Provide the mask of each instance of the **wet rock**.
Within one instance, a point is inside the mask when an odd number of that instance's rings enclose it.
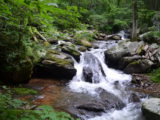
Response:
[[[85,53],[84,58],[84,59],[86,66],[83,70],[84,70],[83,73],[85,77],[85,81],[91,82],[94,83],[99,83],[101,80],[103,76],[104,78],[105,74],[103,70],[100,62],[97,57],[96,58],[93,54],[89,53]]]
[[[121,109],[124,107],[125,107],[125,105],[122,100],[121,100],[116,96],[113,94],[108,92],[103,89],[100,88],[98,89],[97,90],[98,93],[99,91],[100,95],[99,94],[100,98],[103,102],[106,110],[109,110],[113,108],[116,109],[120,110]]]
[[[134,93],[132,93],[129,98],[129,102],[140,102],[140,98]]]
[[[87,111],[100,112],[105,112],[105,108],[102,103],[87,103],[89,104],[85,104],[77,106],[78,109],[86,110]]]
[[[92,79],[93,75],[91,68],[87,67],[84,67],[83,70],[83,75],[86,82],[88,82],[92,83]]]
[[[142,104],[142,110],[144,117],[145,115],[146,120],[160,120],[160,98],[149,98],[151,99],[145,100]]]
[[[121,109],[125,106],[123,102],[118,98],[112,94],[107,92],[106,91],[102,89],[101,89],[96,90],[98,91],[100,95],[94,96],[92,96],[86,93],[77,93],[79,94],[66,90],[62,94],[62,98],[59,99],[56,104],[58,108],[63,109],[69,113],[76,116],[82,118],[83,120],[83,117],[88,118],[94,117],[98,115],[100,115],[104,112],[111,109]],[[101,93],[102,92],[104,93]]]
[[[62,78],[65,79],[72,79],[72,78],[76,73],[76,69],[74,68],[73,61],[71,57],[63,53],[53,50],[48,50],[48,51],[45,56],[42,60],[35,68],[35,76],[44,77]]]
[[[96,35],[96,39],[99,40],[105,40],[105,37],[108,35],[101,33],[97,36]]]

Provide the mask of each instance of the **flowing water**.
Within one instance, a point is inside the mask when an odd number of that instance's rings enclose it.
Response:
[[[84,117],[85,120],[142,120],[140,105],[140,103],[136,103],[128,101],[131,94],[131,91],[130,91],[126,89],[127,85],[131,82],[132,76],[127,74],[125,74],[121,71],[115,70],[111,68],[108,67],[105,62],[105,57],[104,52],[109,48],[115,45],[117,43],[114,41],[107,41],[109,42],[103,41],[99,41],[95,43],[99,48],[97,49],[93,49],[93,48],[89,51],[83,52],[81,56],[80,62],[78,64],[75,60],[75,67],[77,70],[77,74],[69,84],[70,89],[74,92],[81,93],[86,93],[94,96],[98,96],[97,88],[99,88],[103,89],[108,92],[113,94],[123,101],[126,105],[122,110],[111,109],[111,110],[106,112],[99,116],[95,116],[90,118],[86,118]],[[89,76],[85,77],[85,73],[90,75]]]

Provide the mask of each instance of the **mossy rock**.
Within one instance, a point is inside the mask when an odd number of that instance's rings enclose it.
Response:
[[[82,54],[73,47],[69,46],[63,46],[62,48],[62,52],[66,53],[72,56],[78,61],[80,61],[80,55]]]
[[[69,60],[66,56],[57,57],[55,54],[49,53],[47,53],[45,57],[45,60],[49,60],[51,62],[48,62],[49,65],[49,63],[53,64],[54,63],[60,66],[68,66],[73,65],[73,60],[72,62],[70,58]],[[62,53],[62,55],[63,55],[63,54]],[[46,63],[46,62],[45,61],[45,63]]]
[[[80,46],[78,49],[79,51],[84,52],[88,49],[87,48],[83,46]]]
[[[72,78],[76,73],[76,69],[75,69],[73,64],[74,62],[70,56],[58,51],[58,52],[50,50],[46,53],[46,55],[45,56],[39,64],[35,67],[34,72],[34,76],[37,77],[54,78],[62,79],[61,78],[65,79],[69,80],[67,79],[72,79]]]
[[[92,43],[84,39],[85,40],[82,40],[80,41],[81,45],[85,46],[83,47],[87,47],[91,48],[92,47]]]
[[[151,68],[153,64],[153,62],[149,60],[145,59],[141,59],[143,60],[137,60],[132,62],[128,64],[124,70],[126,73],[144,73],[148,72]]]

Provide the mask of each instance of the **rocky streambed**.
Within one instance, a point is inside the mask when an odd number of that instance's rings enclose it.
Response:
[[[122,38],[119,34],[115,36],[109,36],[105,41],[103,40],[92,43],[92,49],[90,45],[88,48],[80,45],[75,45],[70,42],[65,42],[63,41],[53,46],[57,47],[50,48],[46,51],[40,62],[35,68],[34,77],[49,78],[53,79],[32,79],[28,85],[41,92],[39,96],[34,96],[33,100],[34,104],[48,104],[54,106],[56,109],[65,111],[71,114],[76,117],[86,120],[144,120],[141,110],[141,103],[144,99],[148,99],[147,96],[148,95],[159,97],[159,85],[151,83],[149,79],[145,79],[146,77],[142,75],[139,75],[139,73],[145,73],[151,69],[159,66],[160,60],[159,62],[160,49],[158,44],[148,44],[143,41],[137,42],[132,42],[128,40],[119,40]],[[131,75],[128,74],[133,74],[133,78]],[[156,93],[155,92],[156,89],[158,89]],[[151,93],[145,91],[147,91],[153,92]],[[58,81],[54,79],[58,79]]]

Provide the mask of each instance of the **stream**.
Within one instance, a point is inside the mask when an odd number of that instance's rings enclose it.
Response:
[[[94,43],[99,48],[97,49],[92,48],[90,51],[82,52],[81,59],[80,57],[80,62],[78,63],[75,61],[74,65],[77,70],[77,73],[68,85],[71,91],[76,93],[79,94],[81,93],[88,94],[94,97],[97,97],[101,94],[96,90],[98,89],[102,89],[109,93],[113,94],[114,95],[121,100],[122,100],[125,105],[122,109],[118,109],[114,108],[107,110],[99,115],[91,116],[88,117],[87,113],[80,116],[82,119],[87,120],[143,120],[143,118],[141,114],[141,109],[140,102],[134,102],[130,100],[131,95],[132,97],[133,91],[128,90],[127,87],[129,84],[132,78],[132,76],[124,73],[122,71],[116,70],[113,69],[108,67],[105,62],[105,58],[104,51],[109,48],[115,45],[117,43],[114,41],[98,41]],[[136,94],[138,97],[138,93],[133,93]]]

